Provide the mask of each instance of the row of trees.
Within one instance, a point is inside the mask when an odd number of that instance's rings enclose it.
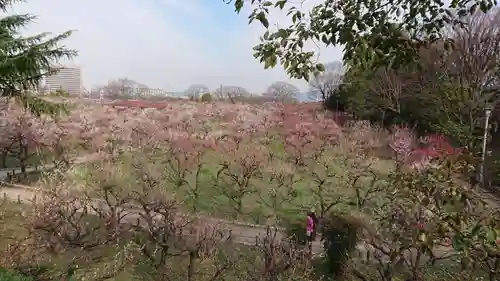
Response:
[[[99,97],[101,93],[107,98],[115,100],[117,99],[121,99],[125,100],[130,99],[136,99],[142,97],[143,95],[149,88],[147,85],[137,82],[125,77],[109,81],[107,85],[93,89],[90,94],[95,97]]]
[[[339,62],[327,64],[326,71],[310,79],[311,93],[318,96],[329,110],[346,112],[359,119],[371,121],[388,127],[398,124],[405,124],[415,129],[421,135],[435,133],[448,137],[454,145],[468,148],[477,158],[481,157],[482,142],[485,129],[486,109],[493,109],[487,140],[488,150],[492,151],[492,157],[487,157],[487,185],[499,184],[495,176],[498,172],[498,151],[497,153],[499,112],[497,105],[500,100],[500,66],[498,54],[500,50],[500,10],[494,9],[486,13],[478,12],[463,18],[463,24],[459,26],[448,26],[442,35],[453,44],[453,48],[446,48],[447,41],[441,40],[419,47],[417,58],[410,63],[398,67],[357,65],[349,65],[346,70]]]
[[[476,149],[484,129],[484,113],[487,106],[495,107],[498,101],[498,96],[500,72],[498,54],[500,50],[500,35],[498,27],[500,22],[500,11],[496,9],[488,13],[477,13],[467,17],[464,26],[450,28],[445,35],[454,43],[454,49],[446,49],[442,40],[420,48],[418,60],[399,68],[379,67],[375,69],[352,65],[345,74],[342,87],[334,89],[331,93],[331,105],[351,113],[360,118],[380,122],[385,125],[404,123],[415,126],[420,132],[435,132],[448,136],[458,145],[472,149]]]
[[[455,277],[479,272],[489,274],[489,280],[497,280],[499,275],[498,252],[498,215],[453,177],[468,167],[459,158],[439,159],[421,173],[401,168],[379,172],[379,161],[372,155],[389,140],[387,132],[374,130],[367,122],[357,122],[358,126],[341,129],[321,111],[308,111],[305,105],[267,105],[275,109],[266,112],[263,106],[212,104],[179,103],[168,111],[117,112],[98,106],[73,113],[80,123],[66,124],[66,132],[52,138],[51,147],[61,149],[63,156],[72,155],[75,146],[103,152],[103,158],[87,166],[84,182],[74,180],[76,176],[82,177],[81,167],[61,166],[47,178],[46,194],[38,197],[33,213],[25,212],[28,217],[22,239],[8,242],[0,265],[20,272],[23,267],[39,281],[37,266],[51,269],[54,260],[62,255],[73,262],[71,271],[90,280],[101,280],[125,273],[133,273],[135,280],[212,280],[213,275],[227,276],[227,280],[324,280],[329,276],[319,271],[324,260],[314,263],[303,249],[281,240],[281,234],[272,232],[246,251],[231,242],[226,226],[209,223],[216,220],[195,220],[186,213],[221,211],[226,206],[229,214],[243,219],[251,208],[272,210],[272,217],[285,218],[289,204],[315,206],[326,235],[333,234],[326,245],[328,258],[341,255],[340,260],[325,266],[330,273],[347,275],[344,280],[415,280],[453,280],[449,279],[430,279],[425,268],[442,260],[459,268],[463,260],[464,268]],[[365,234],[359,238],[360,230],[349,230],[349,221],[335,217],[331,224],[341,230],[330,234],[329,224],[331,212],[341,208],[358,217]],[[378,254],[357,260],[350,252],[359,239]],[[456,251],[442,255],[441,241],[452,237]],[[40,132],[51,132],[46,124],[39,127]],[[229,116],[225,109],[241,115]],[[303,222],[303,214],[293,211]],[[190,112],[189,105],[200,109]],[[300,227],[297,234],[306,233]],[[207,202],[218,203],[208,207]]]
[[[73,120],[57,120],[59,127],[52,129],[48,124],[32,125],[31,129],[37,128],[39,144],[45,135],[44,145],[60,152],[58,161],[75,154],[76,148],[102,152],[102,158],[86,168],[61,165],[47,179],[46,193],[35,206],[34,214],[27,212],[26,238],[8,242],[0,265],[21,272],[22,266],[32,269],[28,273],[37,275],[36,265],[51,269],[51,260],[64,254],[72,262],[77,276],[96,281],[132,271],[138,280],[210,280],[219,269],[230,280],[233,273],[250,274],[234,279],[243,280],[280,280],[267,274],[287,274],[282,280],[318,280],[306,274],[322,266],[310,264],[308,255],[295,264],[295,253],[302,257],[302,249],[281,240],[280,234],[272,233],[245,252],[226,239],[224,226],[210,224],[211,220],[195,221],[181,213],[224,214],[241,219],[249,216],[282,222],[293,216],[300,216],[299,222],[303,221],[303,213],[292,207],[315,206],[324,227],[332,211],[342,209],[361,218],[362,226],[371,231],[361,241],[376,249],[377,255],[370,255],[370,259],[352,259],[352,269],[338,263],[325,267],[332,272],[349,275],[345,280],[395,280],[400,276],[427,281],[426,266],[443,259],[455,266],[461,266],[452,257],[485,270],[493,281],[498,278],[496,215],[465,187],[457,183],[453,176],[467,167],[464,162],[454,159],[439,161],[422,173],[398,169],[379,173],[379,160],[373,156],[390,138],[385,131],[374,130],[367,122],[357,122],[357,126],[340,128],[320,110],[310,110],[304,104],[251,106],[246,104],[210,103],[179,103],[161,111],[149,110],[141,111],[125,110],[120,112],[101,106],[90,106],[72,111]],[[449,237],[455,238],[457,251],[445,256],[436,253],[441,241]],[[330,246],[329,258],[339,252],[345,259],[351,256],[338,248],[356,244],[335,238]],[[332,221],[332,225],[341,226],[340,235],[355,235],[358,231],[344,233],[347,222]],[[476,272],[471,268],[465,268],[459,276]],[[92,203],[94,198],[100,198],[102,209]],[[109,248],[118,250],[117,256],[110,257]],[[130,265],[141,265],[144,270],[138,271]],[[351,278],[350,274],[357,274],[362,277]],[[371,274],[380,274],[379,278],[372,278]],[[240,263],[250,257],[250,263]],[[76,210],[90,210],[82,214]],[[298,228],[298,235],[306,232]]]
[[[368,59],[362,64],[334,62],[326,64],[324,72],[311,74],[309,81],[310,89],[309,94],[311,99],[321,100],[328,109],[346,112],[357,118],[382,124],[387,127],[397,124],[406,124],[416,129],[421,134],[436,133],[447,136],[457,145],[478,152],[483,135],[485,120],[485,109],[490,107],[494,109],[491,121],[490,136],[496,137],[499,112],[495,108],[499,100],[500,80],[500,67],[498,55],[500,48],[500,10],[494,9],[486,13],[478,12],[462,18],[462,25],[445,27],[442,34],[443,39],[419,46],[416,56],[411,63],[396,66],[374,65],[374,59]],[[449,42],[453,43],[453,48],[446,48]]]
[[[209,88],[209,87],[203,84],[191,84],[185,92],[189,97],[200,98],[203,94],[208,93],[213,93],[217,99],[224,100],[235,100],[249,97],[252,95],[244,88],[239,86],[227,85],[222,85],[218,88],[212,91]],[[295,100],[300,92],[300,90],[295,86],[287,82],[281,81],[276,81],[267,88],[266,92],[262,94],[262,97],[271,100],[285,101],[286,100]]]
[[[90,95],[97,97],[102,93],[106,97],[114,100],[119,99],[123,100],[130,99],[150,98],[146,96],[149,89],[148,86],[127,78],[121,78],[119,79],[109,81],[107,85],[93,89]],[[193,99],[200,99],[205,94],[209,94],[220,100],[239,100],[251,97],[253,96],[243,87],[231,85],[224,85],[212,91],[205,84],[192,84],[184,91],[185,95]],[[265,99],[279,101],[291,101],[295,100],[300,92],[298,88],[292,84],[282,81],[277,81],[270,85],[262,96]]]

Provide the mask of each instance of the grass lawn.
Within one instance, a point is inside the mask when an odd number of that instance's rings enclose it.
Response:
[[[293,167],[278,157],[264,167],[259,167],[257,173],[251,177],[246,185],[238,186],[237,181],[242,182],[245,168],[241,164],[233,162],[230,166],[231,174],[235,176],[236,180],[227,175],[223,176],[216,180],[222,157],[215,152],[206,153],[202,161],[203,165],[197,174],[196,166],[187,171],[181,182],[176,173],[176,162],[162,154],[123,154],[118,162],[82,165],[72,170],[68,179],[68,185],[84,188],[96,187],[100,184],[111,184],[125,190],[139,190],[144,183],[141,179],[145,172],[155,179],[157,184],[174,198],[183,203],[187,210],[229,219],[236,219],[261,224],[269,223],[273,224],[303,218],[306,211],[314,207],[318,214],[322,211],[341,210],[345,211],[356,206],[356,196],[355,187],[366,194],[370,186],[384,184],[383,179],[394,166],[393,161],[370,157],[366,159],[371,163],[370,173],[358,167],[343,155],[335,151],[330,151],[316,164]],[[278,144],[269,144],[276,155],[285,156],[283,146]],[[362,175],[355,185],[351,180],[358,175]],[[322,185],[318,184],[318,180],[324,180]],[[311,176],[316,174],[319,178]]]
[[[8,154],[5,158],[5,166],[0,168],[0,169],[4,169],[6,168],[8,169],[19,168],[21,164],[20,163],[19,158],[14,156],[15,155]],[[25,161],[25,166],[28,167],[32,167],[36,166],[40,164],[43,157],[36,154],[35,154],[31,156]]]

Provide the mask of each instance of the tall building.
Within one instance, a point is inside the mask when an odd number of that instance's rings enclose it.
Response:
[[[57,90],[62,89],[73,95],[78,95],[82,91],[83,85],[81,72],[81,68],[77,66],[56,66],[59,68],[59,72],[56,73],[45,78],[45,82],[43,86],[45,91],[52,92]]]

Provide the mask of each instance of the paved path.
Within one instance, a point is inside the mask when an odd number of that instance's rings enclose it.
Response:
[[[264,237],[266,234],[266,226],[241,223],[218,219],[211,217],[201,217],[202,220],[208,223],[222,223],[228,226],[231,231],[233,239],[237,243],[249,245],[254,245],[257,237]],[[35,189],[18,185],[10,185],[0,189],[1,195],[4,199],[27,204],[31,203],[35,195],[40,193]],[[322,247],[319,241],[315,241],[313,244],[313,252],[318,253],[322,252]],[[138,217],[138,213],[132,212],[126,219],[135,222]],[[279,239],[283,238],[283,234],[279,231],[276,238]],[[100,205],[97,201],[95,205]]]
[[[240,244],[251,245],[255,245],[256,239],[258,237],[265,237],[268,226],[258,225],[240,222],[223,220],[211,217],[201,216],[200,219],[205,222],[212,224],[222,223],[228,227],[231,231],[233,241]],[[0,189],[1,196],[5,199],[27,204],[31,203],[36,194],[40,194],[39,191],[32,187],[17,185],[10,185]],[[437,247],[433,250],[436,257],[440,257],[449,254],[451,250],[449,247]],[[323,253],[323,248],[320,241],[313,241],[312,248],[313,253],[318,254]],[[135,222],[139,216],[140,210],[131,208],[132,212],[125,219]],[[365,257],[368,250],[366,246],[361,242],[357,247],[358,254],[363,257]],[[285,237],[279,228],[275,238],[280,239]],[[94,204],[97,206],[104,206],[96,200]]]
[[[14,172],[15,174],[19,174],[21,173],[21,169],[19,168],[6,168],[1,170],[0,171],[0,182],[6,180],[8,176],[8,174],[12,174]],[[30,173],[34,171],[36,171],[39,169],[36,167],[27,167],[26,170],[27,173]],[[45,169],[49,169],[51,168],[47,168]]]

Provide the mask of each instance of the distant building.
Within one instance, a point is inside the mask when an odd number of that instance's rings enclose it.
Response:
[[[45,78],[45,82],[43,86],[44,91],[48,92],[52,92],[57,90],[62,89],[73,95],[79,95],[82,90],[83,86],[81,68],[77,66],[56,66],[60,69],[58,72]]]

